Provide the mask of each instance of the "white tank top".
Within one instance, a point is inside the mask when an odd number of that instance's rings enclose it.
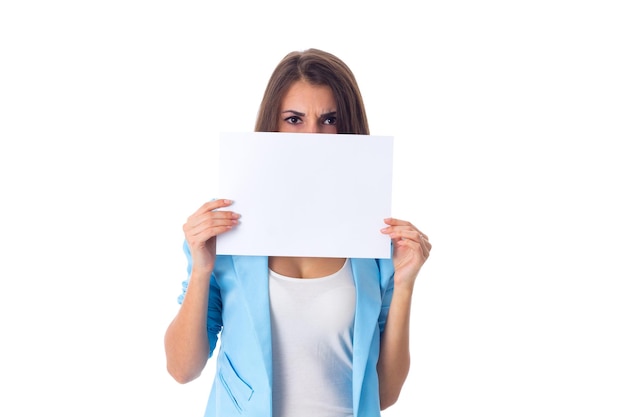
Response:
[[[326,277],[306,279],[292,278],[280,275],[270,270],[270,281],[269,285],[272,333],[273,373],[273,417],[352,417],[352,367],[353,345],[352,339],[356,300],[355,287],[350,262],[346,260],[344,266],[337,272]]]

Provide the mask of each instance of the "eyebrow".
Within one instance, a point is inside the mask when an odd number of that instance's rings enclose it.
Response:
[[[304,113],[293,110],[286,110],[282,112],[282,114],[289,113],[295,114],[295,115],[300,117],[304,117],[305,115]]]
[[[293,110],[286,110],[282,112],[282,114],[289,113],[291,113],[295,115],[300,117],[304,117],[305,115],[305,113],[300,112]],[[325,113],[321,115],[320,114],[320,118],[325,118],[331,116],[336,116],[337,112],[338,111],[330,111],[332,112]]]

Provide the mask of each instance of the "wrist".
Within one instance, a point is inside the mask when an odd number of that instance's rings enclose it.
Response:
[[[414,282],[396,282],[394,284],[393,299],[404,299],[410,302],[411,301],[414,287]]]
[[[204,280],[206,281],[210,280],[213,268],[213,265],[199,266],[194,265],[192,268],[191,272],[190,279],[200,280]]]

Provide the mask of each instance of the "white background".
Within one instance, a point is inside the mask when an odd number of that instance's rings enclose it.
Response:
[[[362,89],[373,134],[395,136],[394,215],[410,220],[430,236],[434,248],[415,289],[412,322],[412,370],[399,402],[384,416],[626,416],[626,302],[624,156],[626,102],[625,17],[618,1],[375,1],[257,2],[161,1],[4,1],[0,7],[0,224],[1,416],[130,416],[202,416],[212,377],[213,360],[201,378],[181,387],[164,370],[163,332],[178,308],[176,301],[187,268],[182,250],[182,223],[201,203],[214,196],[218,132],[252,130],[262,92],[274,66],[290,50],[318,47],[337,54],[353,69]]]

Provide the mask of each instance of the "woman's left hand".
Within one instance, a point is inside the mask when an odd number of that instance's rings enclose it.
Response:
[[[395,271],[395,275],[394,279],[396,287],[406,285],[412,287],[418,273],[422,266],[428,258],[432,246],[429,241],[427,236],[409,222],[393,218],[389,218],[384,220],[388,226],[382,229],[381,232],[388,235],[391,239],[393,244],[393,260]]]

